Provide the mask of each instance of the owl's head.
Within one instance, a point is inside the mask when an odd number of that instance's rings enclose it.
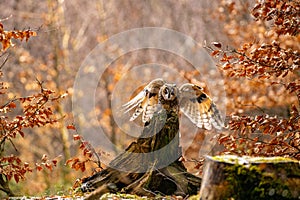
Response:
[[[176,88],[176,84],[164,84],[160,89],[159,94],[160,92],[160,95],[163,99],[167,101],[171,101],[175,100],[178,96],[179,91],[177,87]]]

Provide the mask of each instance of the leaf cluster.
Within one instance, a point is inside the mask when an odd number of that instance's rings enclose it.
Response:
[[[34,31],[29,29],[25,30],[12,30],[8,31],[4,30],[4,27],[2,23],[0,21],[0,41],[2,45],[1,51],[5,51],[6,50],[13,45],[12,39],[14,39],[22,41],[25,39],[26,43],[28,41],[30,37],[35,36],[38,34]]]
[[[255,117],[247,116],[231,116],[231,119],[229,123],[229,127],[232,132],[230,135],[223,135],[219,138],[219,142],[225,146],[225,151],[222,153],[233,153],[242,156],[242,155],[259,156],[278,156],[291,157],[300,160],[300,118],[299,111],[294,105],[293,107],[292,116],[287,119],[281,119],[276,116],[262,115],[256,115]]]
[[[256,83],[257,87],[261,83],[268,88],[275,86],[283,86],[285,92],[281,94],[292,96],[296,96],[298,100],[288,105],[289,109],[289,116],[284,116],[270,115],[265,113],[260,115],[242,114],[231,114],[228,118],[228,131],[220,135],[218,142],[224,146],[223,153],[230,154],[260,156],[282,156],[300,159],[300,113],[299,109],[300,99],[300,91],[299,72],[300,60],[299,45],[295,45],[299,39],[299,19],[300,4],[298,1],[288,0],[279,1],[263,0],[256,3],[251,12],[254,21],[248,19],[254,34],[259,33],[257,36],[260,40],[254,39],[254,35],[245,34],[241,44],[234,48],[226,47],[221,42],[213,42],[211,46],[206,47],[214,58],[218,61],[218,67],[225,73],[229,83],[233,79],[246,79]],[[233,26],[224,26],[230,37],[235,38],[234,33],[241,31],[241,27],[237,26],[237,20],[243,18],[238,16],[245,16],[244,7],[234,2],[229,3],[223,1],[224,10],[231,14],[234,13],[235,18],[228,17],[226,23]],[[253,96],[251,104],[254,105],[257,103],[257,98]],[[231,88],[230,92],[236,93],[240,90]]]
[[[255,18],[256,20],[271,21],[275,24],[274,28],[276,32],[278,35],[289,34],[293,36],[297,36],[299,33],[300,20],[299,16],[300,8],[300,2],[295,0],[263,0],[265,1],[260,1],[256,4],[252,10],[252,14]]]
[[[271,44],[261,43],[263,44],[255,44],[251,42],[243,44],[241,48],[231,50],[227,50],[221,49],[221,44],[218,45],[218,49],[209,49],[212,50],[211,56],[218,56],[219,60],[223,63],[221,68],[227,71],[227,75],[231,77],[237,77],[256,78],[268,79],[272,77],[280,77],[284,78],[286,76],[290,73],[296,72],[299,68],[300,64],[300,56],[299,52],[290,48],[288,49],[282,48],[278,42],[274,40]]]
[[[43,83],[37,80],[40,90],[31,95],[11,98],[8,97],[8,83],[0,80],[0,95],[1,99],[0,104],[0,184],[0,190],[12,195],[8,183],[13,179],[16,183],[25,178],[25,176],[28,172],[32,172],[34,168],[39,171],[45,168],[51,171],[57,164],[58,160],[56,159],[48,159],[46,155],[44,155],[40,163],[31,164],[22,160],[18,155],[19,151],[14,141],[19,137],[23,138],[26,137],[26,129],[30,129],[38,127],[43,127],[57,123],[60,119],[57,118],[55,114],[55,105],[58,101],[66,96],[66,94],[56,95],[54,91],[44,88]],[[1,56],[5,55],[5,51],[12,45],[12,39],[27,40],[32,36],[36,36],[36,32],[30,30],[18,31],[15,30],[11,31],[3,31],[3,26],[0,22],[0,40],[2,44],[2,51],[4,52]],[[8,57],[7,56],[0,69],[3,67],[6,62]],[[0,78],[3,79],[3,74],[0,70]]]
[[[73,125],[69,125],[66,127],[70,130],[72,130],[76,131],[76,134],[73,135],[73,140],[75,141],[79,141],[79,149],[83,156],[83,158],[78,157],[80,156],[75,156],[67,160],[66,163],[68,165],[73,169],[77,170],[81,170],[83,173],[86,169],[86,165],[89,163],[96,164],[97,166],[97,168],[102,169],[101,165],[100,156],[101,154],[97,152],[96,151],[92,145],[88,142],[84,140],[83,136],[79,135],[75,126]],[[93,158],[94,156],[96,159],[95,161]]]
[[[5,150],[9,148],[7,145],[11,145],[15,151],[18,151],[17,147],[14,145],[14,141],[18,136],[25,137],[25,128],[43,127],[50,124],[54,124],[60,120],[55,117],[55,113],[53,111],[53,102],[57,101],[63,97],[63,95],[54,96],[54,91],[43,88],[42,84],[40,82],[40,92],[29,96],[16,98],[9,100],[0,107],[0,171],[2,175],[7,177],[7,180],[9,180],[13,177],[17,183],[20,179],[24,179],[24,174],[32,171],[28,163],[26,164],[19,158],[13,154],[14,155],[5,156]],[[56,166],[56,161],[54,160],[51,161],[52,164],[45,160],[42,165],[51,170],[53,166]],[[12,112],[18,108],[21,108],[21,112],[19,113]],[[40,164],[36,164],[36,169],[41,170],[42,168]],[[5,92],[4,90],[0,96],[5,96]]]

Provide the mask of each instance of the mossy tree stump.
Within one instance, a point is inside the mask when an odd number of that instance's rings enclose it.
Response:
[[[213,157],[207,157],[205,167],[200,193],[200,200],[222,200],[226,199],[243,200],[245,199],[250,200],[254,200],[258,199],[263,200],[277,200],[300,199],[300,162],[293,160],[279,157],[263,158],[258,157],[254,158],[248,157],[224,156],[217,156]]]
[[[158,194],[165,195],[180,195],[184,197],[198,193],[200,188],[201,179],[187,172],[187,171],[180,159],[181,155],[181,148],[179,144],[179,128],[178,113],[174,111],[163,110],[163,111],[155,115],[150,122],[145,126],[141,135],[136,141],[131,143],[125,151],[119,155],[110,163],[109,167],[90,177],[83,179],[82,191],[93,191],[88,195],[87,199],[94,199],[99,197],[103,194],[109,192],[113,193],[118,192],[122,192],[146,196],[154,196]]]

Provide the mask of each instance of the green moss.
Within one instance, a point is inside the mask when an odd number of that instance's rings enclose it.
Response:
[[[189,197],[188,200],[199,200],[200,199],[200,195],[198,194],[199,195],[194,195]]]
[[[286,179],[287,174],[292,174],[299,177],[300,170],[292,171],[299,162],[289,159],[277,157],[273,158],[251,158],[247,157],[225,156],[217,156],[211,158],[211,159],[223,162],[225,167],[224,172],[225,179],[228,186],[228,195],[225,197],[228,199],[232,198],[236,200],[243,199],[262,199],[260,200],[278,199],[282,200],[293,199],[292,194],[293,191],[290,191],[288,183]]]
[[[126,200],[130,199],[135,200],[144,200],[148,199],[155,200],[173,200],[178,198],[179,199],[183,199],[182,197],[166,196],[157,195],[154,197],[141,197],[136,195],[126,194],[118,193],[120,194],[105,193],[107,194],[102,195],[100,199],[101,200]],[[195,195],[188,198],[190,200],[195,200],[200,198],[199,195]]]
[[[278,157],[252,157],[246,156],[240,157],[233,155],[223,155],[221,156],[220,156],[208,157],[213,160],[228,163],[235,164],[254,163],[280,163],[293,162],[300,163],[299,161],[290,158]]]
[[[128,194],[121,194],[123,193],[115,194],[111,193],[107,193],[103,195],[100,198],[100,200],[110,200],[115,199],[113,200],[124,199],[148,199],[145,197],[140,197],[136,195]]]

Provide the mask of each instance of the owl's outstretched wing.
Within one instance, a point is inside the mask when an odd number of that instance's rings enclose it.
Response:
[[[136,108],[130,120],[131,121],[135,120],[142,112],[142,121],[143,123],[148,122],[152,118],[154,113],[158,110],[160,105],[159,104],[158,97],[160,88],[166,83],[161,79],[156,79],[152,81],[143,89],[143,90],[127,103],[123,105],[124,112],[126,113],[133,109],[134,108]]]
[[[187,83],[181,86],[179,90],[180,90],[180,109],[196,126],[200,128],[204,128],[210,131],[213,125],[217,129],[222,129],[223,123],[219,112],[211,98],[205,93],[204,93],[202,88],[196,85]]]

